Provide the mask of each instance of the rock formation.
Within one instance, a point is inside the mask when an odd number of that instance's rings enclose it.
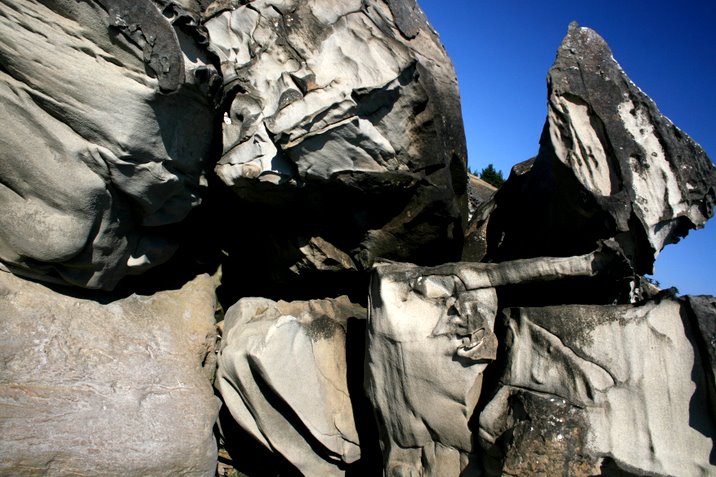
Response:
[[[574,302],[601,303],[640,301],[639,274],[649,272],[657,253],[691,228],[702,225],[713,214],[715,168],[700,148],[659,114],[652,102],[626,78],[603,41],[593,31],[572,25],[550,74],[550,111],[538,158],[516,168],[507,184],[476,208],[464,254],[501,263],[455,264],[423,269],[399,264],[378,266],[371,289],[366,388],[377,413],[386,475],[556,475],[674,475],[705,475],[713,471],[713,369],[703,365],[714,351],[708,344],[716,315],[709,300],[687,299],[702,319],[695,320],[684,303],[660,298],[635,305],[585,305],[506,309],[505,325],[493,327],[497,306]],[[499,363],[485,389],[484,374],[493,358]],[[476,350],[477,362],[465,362],[467,350]],[[601,244],[598,255],[578,255]],[[483,450],[473,448],[476,428]],[[581,295],[566,296],[572,288],[582,288]],[[647,183],[664,194],[644,191]],[[640,169],[633,166],[636,156],[643,158]],[[556,280],[557,286],[545,286],[547,280]],[[566,258],[543,258],[550,253]]]
[[[488,261],[541,256],[563,256],[584,253],[595,248],[595,241],[611,238],[616,240],[639,274],[651,274],[654,259],[665,245],[676,242],[691,229],[702,226],[712,215],[716,194],[713,184],[716,177],[716,170],[702,149],[658,111],[654,102],[632,83],[615,60],[605,41],[592,30],[572,24],[548,76],[549,101],[547,122],[540,141],[541,146],[536,159],[515,169],[492,203],[484,207],[491,209],[485,240],[487,249],[483,258]],[[524,234],[525,230],[539,230],[540,234]]]
[[[179,290],[160,292],[152,296],[133,296],[104,303],[89,299],[76,298],[34,283],[0,272],[0,426],[0,475],[14,476],[107,475],[168,475],[213,476],[216,463],[216,443],[212,431],[220,408],[211,386],[215,366],[214,283],[208,276],[200,276]]]
[[[498,391],[480,415],[480,438],[486,446],[498,447],[505,466],[494,475],[617,475],[619,470],[637,475],[708,475],[715,470],[713,458],[713,437],[716,433],[711,413],[715,402],[709,401],[708,390],[713,381],[704,370],[704,350],[698,342],[702,337],[695,318],[682,299],[665,298],[638,305],[586,306],[581,305],[510,309],[505,312],[506,340],[510,346],[505,371],[500,377]],[[708,318],[712,323],[716,316],[712,312]]]
[[[216,167],[217,176],[245,201],[243,207],[259,212],[252,216],[263,226],[242,233],[241,240],[229,246],[238,257],[243,274],[249,266],[260,277],[269,261],[272,275],[266,282],[291,281],[303,287],[325,273],[339,281],[346,273],[368,271],[376,257],[434,264],[459,258],[466,219],[466,153],[456,78],[450,61],[419,8],[409,1],[310,1],[253,1],[233,9],[216,9],[206,24],[212,48],[220,59],[224,83],[223,154]],[[260,251],[261,260],[253,266],[244,256],[244,249]]]
[[[244,298],[229,309],[224,320],[224,330],[216,386],[233,418],[244,430],[268,449],[284,457],[304,475],[344,475],[345,466],[358,460],[361,456],[359,437],[354,418],[347,378],[346,338],[350,320],[365,320],[365,309],[342,297],[335,300],[317,300],[305,302],[277,302],[260,298]]]
[[[415,0],[86,0],[5,0],[0,6],[0,247],[0,475],[215,475],[218,441],[246,475],[367,475],[456,477],[462,475],[708,475],[716,473],[716,298],[678,297],[644,282],[658,252],[710,218],[716,198],[716,169],[700,147],[659,113],[652,101],[628,79],[596,32],[572,24],[550,71],[548,116],[537,157],[516,166],[497,192],[468,177],[457,83],[450,61]],[[215,376],[217,333],[223,333]]]
[[[33,0],[1,3],[0,8],[0,103],[3,118],[12,118],[0,130],[0,202],[5,210],[0,217],[0,259],[5,267],[18,274],[92,288],[112,289],[127,273],[138,273],[169,258],[174,250],[171,238],[161,232],[161,226],[182,220],[200,200],[200,188],[211,147],[214,112],[207,91],[218,79],[215,69],[197,44],[196,31],[187,25],[186,15],[165,15],[149,0],[135,2],[75,2]]]
[[[483,373],[489,363],[497,357],[498,341],[493,331],[498,307],[496,287],[516,283],[556,280],[579,276],[591,276],[615,265],[619,258],[606,250],[578,257],[522,260],[497,264],[472,263],[448,264],[435,267],[419,267],[403,264],[381,264],[376,267],[371,284],[366,369],[366,389],[376,411],[387,475],[452,475],[477,472],[479,460],[468,425],[480,397]]]

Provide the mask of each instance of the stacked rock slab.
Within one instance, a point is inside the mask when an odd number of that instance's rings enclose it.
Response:
[[[549,114],[538,157],[516,168],[507,184],[477,208],[470,231],[474,234],[465,251],[500,263],[463,263],[427,268],[396,264],[377,266],[371,289],[366,387],[377,414],[387,475],[552,475],[710,475],[716,471],[712,457],[715,432],[713,408],[713,299],[706,297],[678,301],[661,295],[637,305],[582,305],[507,309],[504,324],[496,328],[501,345],[488,359],[498,358],[497,381],[482,381],[490,360],[464,364],[463,353],[480,337],[492,336],[497,297],[512,302],[563,303],[568,300],[602,303],[639,300],[633,275],[649,272],[658,251],[712,217],[716,170],[701,148],[658,113],[652,101],[626,78],[603,40],[591,30],[572,25],[550,73]],[[478,429],[483,450],[475,449],[472,431]],[[584,289],[584,278],[596,278],[597,287]],[[603,248],[596,255],[579,255],[601,244]],[[559,286],[545,289],[543,281],[558,279]],[[583,288],[577,297],[564,296],[573,288]],[[557,271],[558,258],[543,258],[551,254],[566,257]],[[599,289],[605,282],[615,282],[614,290]],[[471,296],[477,289],[492,295]]]
[[[366,272],[377,256],[434,263],[459,257],[467,211],[464,140],[455,73],[438,39],[414,1],[257,1],[92,0],[88,1],[34,0],[0,4],[0,111],[11,120],[0,133],[0,269],[58,285],[56,292],[29,282],[30,292],[22,294],[8,284],[7,324],[2,329],[4,360],[12,365],[2,371],[2,472],[10,474],[210,475],[215,456],[211,431],[216,405],[195,374],[212,355],[209,344],[214,334],[194,322],[213,315],[213,291],[207,278],[176,291],[120,300],[63,286],[112,290],[125,275],[142,273],[168,259],[175,251],[176,227],[200,201],[207,183],[220,190],[227,184],[239,194],[206,214],[240,224],[241,233],[227,233],[238,272],[269,295],[282,275],[300,276],[306,289],[318,282],[304,279],[312,272]],[[302,386],[294,390],[279,357],[241,348],[236,354],[265,367],[260,387],[269,382],[290,413],[262,420],[259,402],[267,395],[244,393],[264,443],[310,475],[340,474],[361,455],[353,411],[357,400],[345,392],[346,313],[308,318],[295,311],[309,333],[315,383],[306,386],[303,365],[291,374]],[[274,339],[307,341],[284,320]],[[223,184],[203,175],[216,149],[223,149],[216,171]],[[29,417],[37,399],[45,406],[38,418]],[[30,378],[25,368],[38,363],[40,372]],[[212,143],[221,127],[223,148]],[[221,67],[224,89],[213,64]],[[310,292],[328,297],[323,287]],[[355,309],[336,301],[336,309]],[[356,273],[363,284],[368,274]],[[34,334],[21,337],[23,327]],[[296,436],[302,443],[285,443]]]
[[[701,226],[712,216],[716,193],[716,168],[700,147],[659,112],[653,101],[634,85],[614,59],[606,42],[592,30],[571,24],[548,76],[549,102],[547,122],[541,138],[539,154],[534,160],[516,168],[488,207],[492,209],[486,227],[486,260],[501,260],[537,256],[562,256],[584,253],[595,248],[596,240],[614,238],[618,243],[638,274],[651,274],[654,259],[665,245],[676,242],[690,230]],[[476,213],[476,220],[485,222],[484,214]]]
[[[118,475],[213,476],[216,468],[216,442],[212,431],[220,408],[211,386],[215,366],[214,283],[208,276],[200,276],[179,290],[158,293],[150,297],[136,295],[102,304],[97,301],[72,297],[0,271],[0,474],[14,476]]]
[[[269,263],[272,283],[301,276],[297,286],[305,286],[315,275],[368,270],[376,257],[425,263],[438,263],[459,258],[467,212],[465,144],[456,79],[448,57],[418,6],[410,1],[255,0],[238,6],[213,9],[206,24],[213,50],[221,60],[226,104],[223,125],[223,154],[215,173],[245,201],[240,219],[262,225],[243,230],[233,245],[243,273],[251,266],[253,281],[264,275]],[[241,254],[249,248],[262,258],[253,263]]]
[[[289,302],[277,302],[261,298],[244,298],[230,308],[226,315],[216,385],[233,419],[252,437],[269,450],[283,457],[305,476],[345,476],[345,467],[361,458],[360,443],[351,400],[359,399],[349,394],[346,339],[351,319],[365,321],[365,309],[343,297],[337,299]],[[224,439],[230,443],[233,436],[225,432]],[[363,336],[351,336],[353,340],[361,340]],[[353,362],[351,366],[361,366],[361,362]]]
[[[193,36],[188,13],[173,2],[164,2],[164,13],[151,0],[69,2],[49,0],[6,1],[0,4],[0,114],[6,119],[0,132],[0,266],[19,274],[91,288],[112,289],[125,274],[138,273],[169,258],[176,249],[159,227],[182,220],[200,200],[200,187],[211,144],[214,113],[207,90],[216,81],[217,73]]]
[[[497,341],[492,332],[497,305],[494,288],[474,288],[464,282],[455,271],[444,273],[402,264],[379,264],[373,276],[366,362],[366,391],[375,409],[381,439],[385,476],[415,475],[460,475],[462,471],[474,472],[477,464],[468,423],[480,395],[483,372],[488,362],[496,357]]]

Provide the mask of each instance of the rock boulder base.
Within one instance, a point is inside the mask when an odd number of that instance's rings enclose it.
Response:
[[[18,476],[108,475],[213,476],[216,468],[216,442],[212,431],[220,408],[211,386],[215,366],[214,283],[208,276],[200,276],[180,290],[161,292],[150,297],[134,296],[104,304],[60,294],[44,286],[0,272],[0,401],[0,474]]]

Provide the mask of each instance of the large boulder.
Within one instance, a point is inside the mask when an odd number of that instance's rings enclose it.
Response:
[[[716,193],[716,168],[699,146],[658,111],[655,103],[632,82],[614,59],[606,42],[592,30],[571,24],[548,76],[549,99],[547,120],[540,142],[540,150],[536,158],[515,168],[492,202],[477,213],[475,220],[487,224],[483,227],[473,224],[471,241],[482,241],[484,246],[471,246],[470,251],[481,251],[483,256],[465,256],[470,259],[501,260],[539,256],[564,256],[580,254],[593,249],[599,240],[612,238],[618,242],[638,274],[651,273],[655,258],[665,245],[676,242],[691,229],[702,226],[712,216]]]
[[[266,275],[267,262],[272,272],[271,283],[300,276],[304,285],[309,276],[368,271],[376,257],[435,264],[459,258],[467,212],[465,144],[457,83],[452,65],[438,38],[414,1],[337,1],[258,0],[235,8],[214,8],[206,25],[213,50],[221,60],[226,104],[223,125],[223,155],[216,168],[219,178],[246,202],[224,216],[226,222],[240,221],[244,226],[231,246],[242,270],[253,267],[252,279]],[[248,249],[257,261],[245,257]]]
[[[486,475],[712,475],[716,470],[713,442],[716,431],[709,394],[713,387],[712,365],[707,358],[713,350],[703,347],[704,337],[697,322],[716,320],[713,308],[697,317],[683,299],[663,298],[638,305],[589,306],[583,305],[509,309],[504,313],[509,351],[497,391],[479,417],[479,438],[493,459]]]
[[[468,423],[478,401],[482,385],[482,374],[490,360],[495,358],[497,341],[492,331],[497,310],[497,298],[494,288],[475,288],[466,283],[454,269],[451,274],[404,264],[381,264],[376,267],[371,283],[371,307],[369,319],[366,365],[366,391],[375,410],[380,434],[386,476],[434,475],[458,477],[463,472],[475,472],[477,459]]]
[[[104,475],[213,476],[216,468],[216,443],[212,430],[220,408],[211,386],[215,367],[214,282],[207,276],[200,276],[179,290],[156,293],[152,296],[133,296],[104,303],[63,295],[44,286],[0,272],[0,417],[0,474],[16,476]]]
[[[92,288],[112,289],[124,275],[141,272],[169,258],[175,248],[159,227],[182,220],[200,200],[200,188],[211,145],[214,111],[208,92],[219,76],[201,47],[196,13],[185,11],[176,2],[128,1],[99,1],[25,0],[3,2],[0,6],[0,113],[6,119],[0,133],[0,266],[23,275]]]
[[[287,302],[256,298],[244,298],[230,308],[226,315],[221,350],[218,360],[217,387],[233,420],[251,437],[274,455],[273,460],[284,458],[303,475],[329,476],[344,475],[347,467],[362,458],[358,430],[354,416],[354,408],[362,400],[353,394],[355,386],[349,386],[347,340],[350,327],[359,334],[351,336],[353,341],[362,341],[364,326],[353,327],[352,322],[365,322],[365,309],[343,297],[333,299]],[[224,439],[228,448],[233,447],[236,436],[224,431]],[[352,368],[362,367],[362,360],[352,359]],[[222,430],[231,429],[231,423],[222,422]]]
[[[480,458],[470,426],[482,390],[483,374],[489,363],[497,357],[498,341],[493,331],[498,308],[497,287],[511,284],[594,276],[613,266],[616,256],[608,251],[601,250],[594,253],[576,257],[521,260],[497,264],[471,263],[446,264],[434,267],[419,267],[411,264],[383,263],[376,266],[371,280],[365,387],[377,417],[386,476],[437,475],[446,477],[472,474],[478,471]]]

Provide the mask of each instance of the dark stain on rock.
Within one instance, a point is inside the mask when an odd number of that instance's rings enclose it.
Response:
[[[307,334],[314,341],[332,338],[338,331],[343,332],[343,327],[337,322],[326,315],[322,315],[304,326]]]
[[[515,416],[518,420],[503,441],[503,457],[500,475],[515,475],[590,476],[599,474],[600,459],[591,455],[585,450],[588,428],[582,410],[557,397],[544,397],[528,392],[518,391],[510,400],[510,404],[516,411]]]

